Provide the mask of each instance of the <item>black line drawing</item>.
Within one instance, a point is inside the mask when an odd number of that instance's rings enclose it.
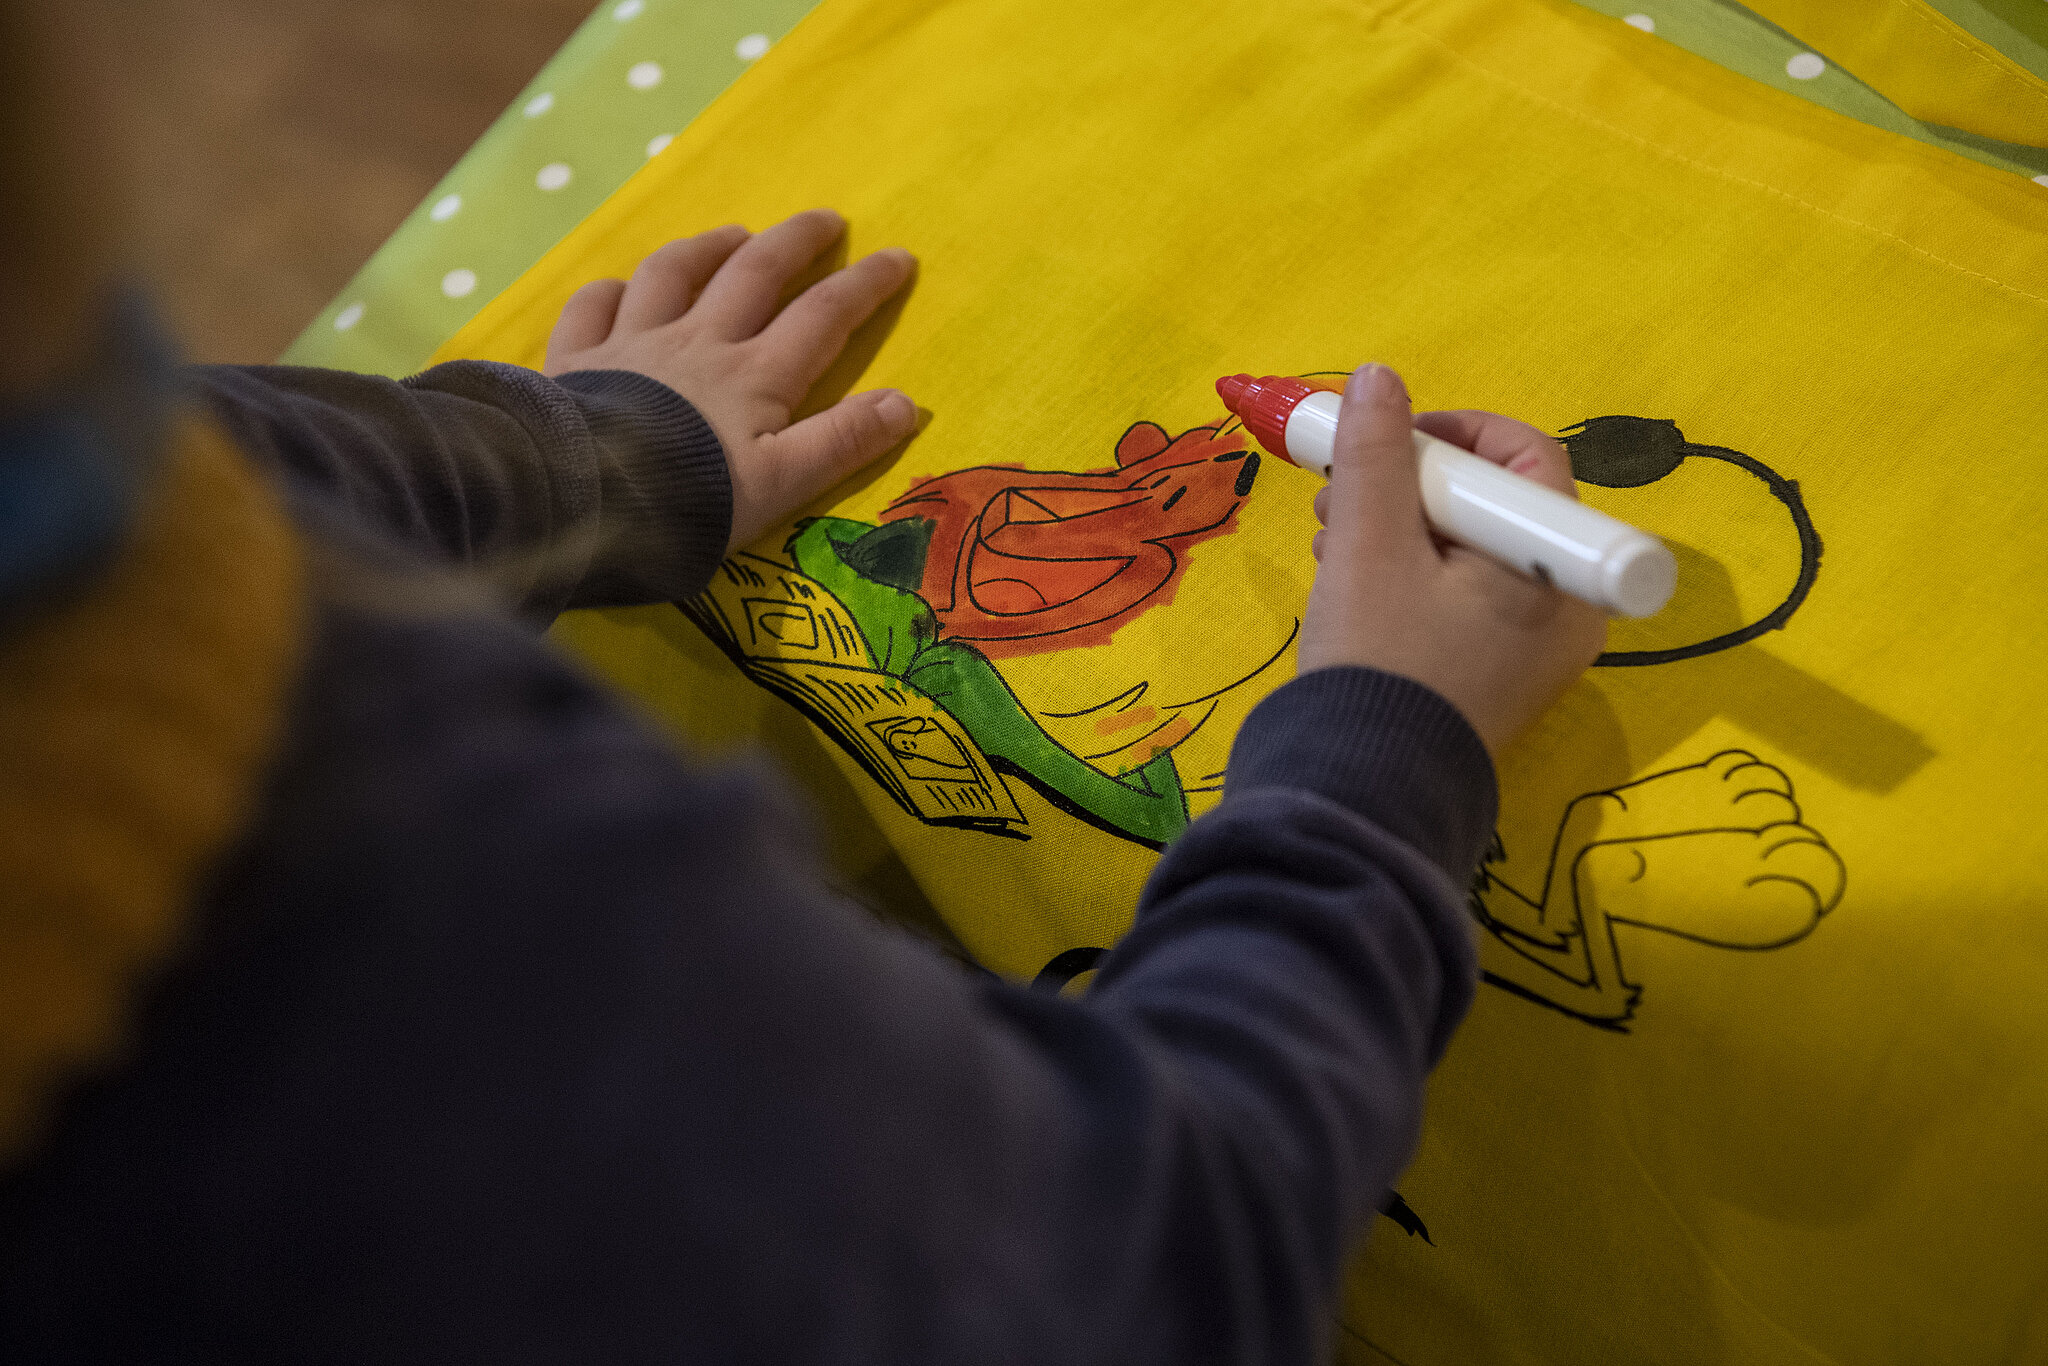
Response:
[[[933,608],[945,638],[972,643],[991,659],[1108,641],[1116,627],[1174,588],[1186,550],[1206,538],[1234,530],[1236,513],[1253,488],[1259,457],[1211,428],[1199,427],[1172,438],[1155,423],[1137,422],[1118,438],[1115,467],[1082,472],[1026,470],[1015,466],[976,466],[920,480],[881,513],[884,526],[912,516],[933,523],[917,587]],[[1169,518],[1190,493],[1194,500]]]
[[[875,524],[828,516],[799,523],[779,559],[746,552],[728,559],[706,593],[678,607],[754,680],[786,698],[839,744],[909,813],[928,823],[1028,839],[1028,821],[1004,780],[1017,777],[1066,814],[1121,838],[1158,850],[1187,824],[1189,794],[1217,790],[1223,747],[1206,739],[1191,752],[1202,777],[1184,784],[1176,756],[1197,733],[1213,727],[1226,698],[1267,673],[1291,648],[1300,623],[1289,619],[1275,641],[1232,637],[1211,668],[1188,675],[1186,657],[1171,661],[1187,693],[1150,679],[1111,685],[1078,709],[1023,699],[1003,670],[1021,657],[1109,643],[1123,625],[1172,603],[1191,546],[1231,532],[1257,478],[1258,456],[1209,426],[1170,436],[1153,422],[1137,422],[1118,438],[1113,467],[1075,472],[981,465],[920,480],[885,508]]]
[[[1701,640],[1669,648],[1603,653],[1595,667],[1635,667],[1673,662],[1724,650],[1784,627],[1808,596],[1819,574],[1823,547],[1796,482],[1780,475],[1755,457],[1728,448],[1688,442],[1674,420],[1612,415],[1587,419],[1566,428],[1562,435],[1576,481],[1606,488],[1637,488],[1673,475],[1688,458],[1726,461],[1756,478],[1783,509],[1799,547],[1799,573],[1786,596],[1758,619]]]
[[[785,697],[844,748],[907,811],[930,824],[1028,839],[1028,822],[1005,780],[1021,779],[1063,813],[1125,839],[1159,849],[1187,824],[1189,794],[1220,789],[1220,770],[1184,781],[1175,752],[1216,716],[1219,700],[1268,675],[1292,646],[1300,623],[1185,699],[1153,702],[1166,684],[1145,678],[1078,709],[1024,702],[1003,672],[1006,660],[1108,643],[1122,625],[1172,599],[1191,545],[1232,531],[1259,475],[1259,456],[1235,422],[1170,434],[1152,422],[1134,422],[1116,442],[1114,465],[1079,472],[979,465],[915,481],[872,524],[827,517],[800,524],[779,560],[749,553],[730,558],[710,590],[681,609],[759,683]],[[1488,982],[1593,1024],[1624,1028],[1642,992],[1624,973],[1615,926],[1665,932],[1721,948],[1773,948],[1801,937],[1841,899],[1841,861],[1801,816],[1784,771],[1739,749],[1572,800],[1560,815],[1545,867],[1511,869],[1499,837],[1473,888]],[[1782,549],[1796,548],[1797,573],[1772,607],[1743,622],[1729,593],[1724,615],[1678,620],[1701,637],[1601,655],[1598,668],[1667,664],[1733,648],[1788,625],[1819,580],[1823,544],[1797,484],[1741,450],[1689,441],[1673,420],[1615,414],[1575,422],[1561,436],[1580,482],[1609,489],[1645,488],[1700,460],[1731,466],[1757,481],[1761,508],[1782,517]],[[1673,879],[1682,865],[1694,887],[1716,885],[1739,924],[1720,926]]]
[[[1066,989],[1075,979],[1097,967],[1106,950],[1102,947],[1085,946],[1065,950],[1057,954],[1040,970],[1031,983],[1032,989],[1057,994]]]
[[[781,695],[845,750],[903,809],[926,823],[1026,840],[1029,826],[1005,779],[1019,778],[1066,815],[1156,850],[1187,824],[1187,794],[1221,789],[1221,767],[1185,784],[1174,751],[1214,718],[1219,700],[1266,676],[1294,644],[1300,620],[1219,686],[1158,706],[1145,699],[1161,684],[1143,680],[1079,710],[1031,709],[1003,677],[1003,659],[1108,642],[1122,623],[1172,598],[1189,546],[1234,531],[1262,460],[1235,420],[1171,435],[1153,422],[1134,422],[1116,442],[1114,466],[1078,472],[981,465],[919,480],[887,507],[876,524],[827,517],[799,524],[779,559],[744,552],[727,560],[709,591],[678,607],[755,682]],[[1616,928],[1666,934],[1711,948],[1761,952],[1798,942],[1841,902],[1847,875],[1840,857],[1804,818],[1786,773],[1747,750],[1731,749],[1571,800],[1559,817],[1540,876],[1527,886],[1511,884],[1499,834],[1470,891],[1486,983],[1594,1026],[1626,1033],[1643,991],[1625,971]],[[1787,626],[1817,584],[1824,547],[1797,483],[1740,450],[1688,441],[1674,421],[1612,414],[1574,423],[1561,434],[1577,481],[1610,489],[1642,488],[1671,476],[1692,459],[1723,462],[1758,480],[1797,546],[1798,570],[1787,592],[1760,616],[1672,646],[1605,652],[1595,667],[1628,668],[1674,663],[1733,648]],[[1053,955],[1031,986],[1057,994],[1096,969],[1106,949],[1081,945]],[[1397,1191],[1390,1191],[1381,1215],[1433,1247],[1428,1227]],[[1096,726],[1105,747],[1055,740],[1046,727]]]
[[[1386,1201],[1379,1210],[1380,1214],[1391,1221],[1410,1237],[1419,1237],[1432,1248],[1435,1244],[1426,1225],[1420,1216],[1397,1190],[1390,1190]]]
[[[1505,851],[1497,840],[1471,891],[1471,909],[1488,932],[1481,940],[1481,967],[1486,982],[1599,1027],[1625,1030],[1642,992],[1623,970],[1617,925],[1670,934],[1707,947],[1751,951],[1778,949],[1806,937],[1841,900],[1847,876],[1842,861],[1820,833],[1805,823],[1787,774],[1745,750],[1729,749],[1694,764],[1673,768],[1572,800],[1557,826],[1540,885],[1519,889],[1499,877]]]
[[[1487,933],[1480,939],[1483,978],[1494,986],[1600,1027],[1625,1031],[1643,992],[1624,972],[1617,925],[1675,935],[1706,946],[1753,951],[1782,947],[1804,937],[1839,903],[1846,879],[1842,861],[1819,833],[1805,823],[1788,776],[1747,750],[1732,749],[1570,801],[1559,817],[1548,855],[1533,886],[1515,886],[1499,834],[1471,889],[1471,906]],[[1726,462],[1754,478],[1785,519],[1782,534],[1797,546],[1797,574],[1780,600],[1754,619],[1664,648],[1605,652],[1595,668],[1639,667],[1677,662],[1732,648],[1786,626],[1811,593],[1820,573],[1823,544],[1797,484],[1745,452],[1689,441],[1673,420],[1610,415],[1575,423],[1562,434],[1576,480],[1602,488],[1639,488],[1674,475],[1690,458]]]

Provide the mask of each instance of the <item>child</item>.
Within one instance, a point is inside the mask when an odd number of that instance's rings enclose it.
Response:
[[[906,253],[870,255],[778,308],[781,292],[842,230],[830,212],[678,241],[566,306],[542,373],[461,361],[404,382],[261,367],[171,372],[133,304],[113,306],[70,234],[15,207],[0,306],[12,388],[0,397],[0,1151],[0,1360],[1312,1361],[1323,1352],[1342,1257],[1414,1147],[1424,1080],[1474,991],[1463,896],[1494,816],[1491,758],[1595,657],[1603,631],[1592,610],[1430,536],[1422,520],[1405,390],[1384,366],[1361,369],[1348,386],[1295,680],[1258,706],[1236,740],[1223,801],[1164,853],[1129,934],[1079,1001],[980,980],[832,898],[785,785],[755,764],[695,765],[532,633],[564,608],[681,599],[701,589],[721,559],[908,435],[915,409],[894,391],[860,394],[793,426],[789,414],[858,324],[908,280]],[[1557,444],[1508,418],[1453,412],[1416,419],[1429,431],[1569,491]],[[522,623],[456,589],[435,566],[505,565]]]

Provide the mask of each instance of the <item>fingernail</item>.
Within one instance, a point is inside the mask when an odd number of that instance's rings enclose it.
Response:
[[[907,432],[915,426],[917,415],[915,404],[905,395],[899,391],[889,390],[876,401],[876,411],[888,428],[899,433]]]
[[[1386,365],[1373,363],[1361,367],[1350,377],[1346,387],[1346,398],[1374,403],[1408,402],[1408,393],[1399,375]]]

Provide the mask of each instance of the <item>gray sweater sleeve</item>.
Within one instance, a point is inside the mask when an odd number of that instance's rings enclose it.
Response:
[[[1165,851],[1129,933],[1082,1000],[977,979],[831,897],[790,800],[758,770],[695,771],[565,663],[504,623],[391,620],[333,613],[309,669],[300,722],[257,825],[211,881],[197,923],[208,928],[159,987],[117,1074],[79,1098],[39,1163],[0,1188],[0,1360],[818,1362],[1303,1366],[1325,1361],[1344,1254],[1414,1148],[1426,1073],[1474,990],[1461,895],[1493,812],[1492,774],[1478,741],[1445,702],[1410,681],[1358,669],[1315,672],[1262,701],[1239,733],[1224,799]]]
[[[697,409],[658,381],[625,370],[576,372],[554,381],[521,366],[457,360],[400,381],[343,372],[293,367],[197,367],[187,372],[190,388],[243,447],[299,487],[414,551],[436,560],[487,569],[528,619],[545,622],[564,609],[681,600],[700,591],[723,556],[731,525],[731,484],[721,444]]]
[[[39,1160],[0,1182],[0,1360],[730,1361],[1278,1366],[1325,1361],[1344,1256],[1416,1146],[1425,1077],[1472,999],[1476,971],[1463,894],[1494,817],[1493,772],[1479,740],[1447,701],[1410,680],[1364,669],[1325,669],[1284,685],[1256,707],[1236,737],[1222,801],[1167,848],[1089,996],[1076,1000],[973,977],[833,898],[788,796],[756,770],[695,770],[572,667],[502,620],[393,618],[340,606],[324,611],[289,738],[254,824],[201,889],[194,940],[151,990],[119,1068],[78,1092]],[[298,372],[207,372],[218,413],[253,448],[426,553],[463,561],[509,552],[623,506],[625,521],[689,502],[643,467],[670,432],[616,455],[607,433],[664,410],[662,394],[460,365],[399,385]],[[608,582],[679,595],[715,566],[725,532],[634,567],[594,561],[538,607],[628,595]]]
[[[191,937],[140,1000],[118,1064],[79,1085],[35,1160],[0,1176],[0,1361],[480,1361],[1254,1364],[1322,1362],[1343,1254],[1415,1147],[1425,1077],[1473,996],[1475,963],[1462,896],[1495,814],[1493,772],[1478,738],[1445,700],[1410,680],[1358,668],[1318,671],[1277,689],[1240,728],[1221,801],[1168,848],[1089,997],[1075,1000],[975,978],[834,900],[786,794],[758,771],[693,769],[603,691],[521,631],[484,614],[440,621],[334,605],[321,611],[290,731],[250,826],[197,889]],[[464,363],[400,384],[304,371],[201,371],[194,382],[249,448],[425,553],[463,562],[514,553],[583,526],[644,525],[657,550],[615,563],[601,551],[562,584],[537,583],[529,607],[682,595],[715,568],[726,535],[716,445],[678,398],[633,376],[565,379]]]
[[[1103,964],[1091,996],[1118,1043],[1094,1056],[1126,1052],[1135,1065],[1124,1079],[1094,1078],[1143,1132],[1131,1143],[1153,1188],[1181,1183],[1141,1321],[1172,1326],[1164,1343],[1130,1343],[1120,1360],[1308,1361],[1326,1356],[1328,1320],[1345,1254],[1415,1150],[1425,1080],[1471,1003],[1478,974],[1464,893],[1491,831],[1496,801],[1491,763],[1474,731],[1442,697],[1402,676],[1346,667],[1310,673],[1274,692],[1251,713],[1234,744],[1222,803],[1171,847],[1145,889],[1135,927]],[[1132,1201],[1140,1226],[1151,1212]]]

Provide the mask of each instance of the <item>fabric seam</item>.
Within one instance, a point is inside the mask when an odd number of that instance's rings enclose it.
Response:
[[[1382,18],[1439,49],[1457,63],[1472,70],[1542,106],[1672,160],[1739,185],[1766,192],[1823,217],[1897,245],[1936,264],[2039,305],[2048,306],[2048,299],[1939,255],[1896,234],[1810,202],[1776,186],[1707,163],[1544,96],[1468,56],[1439,37],[1385,10],[1374,10]]]
[[[2048,99],[2048,88],[2030,72],[2012,62],[2001,53],[1994,55],[1983,50],[1980,40],[1963,30],[1945,15],[1931,10],[1919,0],[1892,0],[1893,4],[1917,18],[1926,26],[1939,34],[2002,77],[2019,82],[2024,87],[2032,87],[2037,100]]]

